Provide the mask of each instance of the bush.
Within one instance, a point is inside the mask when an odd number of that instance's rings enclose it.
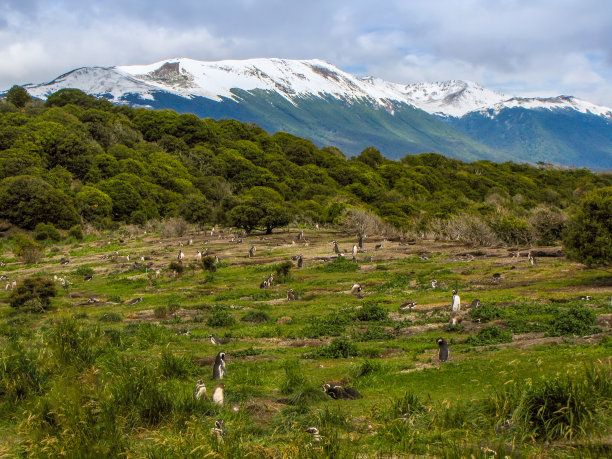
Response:
[[[354,344],[350,340],[342,338],[344,339],[335,339],[327,346],[320,347],[311,353],[305,356],[307,358],[335,358],[333,359],[354,357],[359,355],[359,352]]]
[[[293,265],[291,261],[286,261],[274,267],[276,275],[275,277],[275,281],[281,283],[285,282],[290,279],[290,271]]]
[[[29,264],[37,263],[40,259],[42,252],[40,245],[23,233],[18,233],[13,237],[14,251],[15,255],[23,261],[24,263]]]
[[[207,321],[207,325],[213,327],[223,327],[235,325],[235,321],[234,317],[229,314],[226,307],[220,306],[216,306],[211,310],[211,314]]]
[[[553,316],[549,323],[549,336],[555,336],[570,335],[583,336],[588,335],[593,333],[593,327],[596,323],[596,316],[595,312],[588,308],[583,306],[579,306],[564,310],[556,310]]]
[[[36,225],[34,232],[34,239],[38,241],[42,241],[49,240],[56,242],[61,241],[61,236],[60,232],[56,229],[54,225],[50,223],[40,223]]]
[[[347,326],[353,319],[349,314],[339,313],[331,313],[327,317],[312,320],[310,325],[304,329],[304,336],[311,338],[315,338],[323,336],[337,336],[342,334],[345,330]]]
[[[502,318],[506,315],[504,310],[494,305],[483,305],[481,306],[470,310],[469,313],[471,320],[474,321],[480,320],[483,323]]]
[[[485,327],[480,330],[477,335],[469,336],[466,343],[474,346],[489,345],[510,342],[512,341],[513,336],[511,332],[500,328],[494,325]]]
[[[212,273],[216,272],[217,268],[214,257],[210,256],[207,256],[202,258],[202,267],[203,269]]]
[[[49,308],[52,297],[56,297],[57,291],[54,283],[51,279],[42,277],[29,277],[24,280],[13,292],[10,299],[10,305],[15,308],[21,308],[33,312],[42,312]]]
[[[384,328],[378,327],[370,327],[364,332],[353,333],[353,339],[356,341],[378,341],[389,340],[394,338],[394,334],[387,332]]]
[[[610,222],[612,218],[612,187],[606,187],[593,192],[583,199],[578,210],[571,220],[567,234],[563,242],[565,250],[570,258],[590,266],[607,266],[612,264],[612,226]]]
[[[0,209],[0,218],[6,219],[16,226],[28,229],[34,229],[37,224],[44,221],[52,223],[62,229],[67,229],[81,221],[73,206],[71,198],[61,191],[53,187],[40,178],[23,175],[6,178],[0,182],[0,201],[2,205]]]
[[[266,313],[262,311],[249,311],[246,315],[241,318],[240,320],[245,322],[258,323],[267,322],[271,320],[269,315]]]
[[[94,273],[94,269],[88,266],[80,266],[73,272],[77,275],[84,276],[92,276]]]
[[[358,264],[344,257],[337,257],[334,261],[318,268],[320,270],[324,272],[330,273],[337,272],[354,272],[359,268]]]
[[[185,268],[182,263],[176,262],[171,262],[168,267],[168,269],[174,272],[179,276],[183,274]]]
[[[84,236],[83,232],[82,227],[81,225],[76,225],[72,227],[71,227],[68,232],[68,237],[72,237],[77,240],[79,241],[83,240]]]
[[[382,307],[374,304],[365,304],[361,309],[357,310],[356,316],[358,320],[363,321],[381,321],[386,320],[388,316],[388,312]]]
[[[173,218],[166,221],[163,225],[162,234],[163,232],[164,237],[183,237],[186,233],[189,227],[187,222],[181,218]]]

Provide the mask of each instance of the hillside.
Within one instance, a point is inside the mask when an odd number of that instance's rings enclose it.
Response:
[[[5,204],[0,211],[0,216],[15,226],[32,230],[38,223],[50,223],[65,229],[83,223],[110,229],[120,222],[142,224],[149,220],[182,217],[190,222],[230,224],[250,231],[261,227],[268,230],[291,223],[340,223],[351,209],[363,208],[398,230],[421,235],[432,231],[445,234],[444,222],[452,218],[475,218],[481,228],[490,228],[488,241],[526,244],[533,240],[559,239],[567,212],[587,191],[612,184],[611,174],[595,174],[586,170],[570,170],[483,161],[465,163],[435,154],[408,155],[397,161],[388,160],[375,148],[368,148],[349,160],[335,147],[317,148],[312,142],[286,133],[269,134],[257,125],[230,120],[215,121],[169,111],[156,111],[117,106],[75,90],[63,90],[50,96],[44,104],[30,100],[22,110],[7,102],[0,104],[0,197]],[[546,215],[546,230],[536,223]]]
[[[354,156],[368,146],[373,146],[393,160],[405,155],[432,152],[467,161],[474,160],[548,162],[559,165],[605,170],[612,168],[612,110],[569,96],[550,98],[520,98],[484,88],[473,82],[456,80],[434,83],[398,84],[371,77],[359,78],[321,60],[254,59],[206,62],[181,57],[146,65],[80,68],[67,73],[48,83],[25,85],[32,95],[43,99],[62,88],[75,88],[119,104],[192,113],[204,118],[231,118],[260,125],[270,132],[284,131],[310,139],[319,147],[333,145]],[[517,111],[527,115],[516,116]]]

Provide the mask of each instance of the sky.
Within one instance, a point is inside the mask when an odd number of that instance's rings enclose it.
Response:
[[[457,79],[474,81],[488,88],[513,96],[542,96],[573,95],[612,108],[612,1],[606,0],[343,0],[0,0],[0,89],[7,89],[14,84],[43,83],[78,67],[147,64],[166,59],[184,57],[202,60],[214,60],[271,57],[290,59],[323,59],[348,72],[361,76],[374,76],[398,83],[411,83]]]

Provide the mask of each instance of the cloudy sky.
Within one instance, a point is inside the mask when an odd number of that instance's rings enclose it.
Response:
[[[608,0],[371,0],[0,0],[0,90],[15,84],[46,82],[77,67],[143,64],[176,57],[210,60],[274,57],[293,59],[320,58],[359,76],[373,75],[398,83],[467,79],[511,95],[533,96],[574,95],[602,105],[612,106],[612,2]]]

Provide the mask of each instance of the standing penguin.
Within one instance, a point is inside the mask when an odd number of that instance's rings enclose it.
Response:
[[[457,292],[457,290],[453,290],[452,292],[453,296],[452,297],[452,312],[459,312],[460,310],[460,297]]]
[[[299,255],[298,259],[297,260],[297,266],[298,268],[302,268],[303,266],[303,259],[302,255]]]
[[[218,385],[214,390],[212,395],[212,399],[213,403],[218,404],[216,405],[223,406],[224,404],[224,392],[225,384],[222,382],[218,384]]]
[[[180,251],[179,249],[179,253],[177,258],[179,262],[182,262],[184,258],[184,254],[181,249]]]
[[[194,393],[194,398],[197,400],[203,399],[207,399],[206,390],[206,388],[202,379],[201,379],[197,381],[196,387]]]
[[[448,359],[450,354],[449,347],[448,343],[442,338],[438,338],[436,341],[439,347],[439,358],[440,362],[446,362]]]
[[[358,244],[359,248],[362,249],[363,249],[363,241],[365,236],[364,235],[360,235],[359,237]]]
[[[217,380],[221,380],[225,376],[227,375],[225,364],[225,352],[219,352],[215,358],[215,362],[213,368],[213,379]]]
[[[257,247],[253,246],[249,249],[249,252],[248,257],[250,258],[254,257],[254,254],[256,250],[256,248]]]

